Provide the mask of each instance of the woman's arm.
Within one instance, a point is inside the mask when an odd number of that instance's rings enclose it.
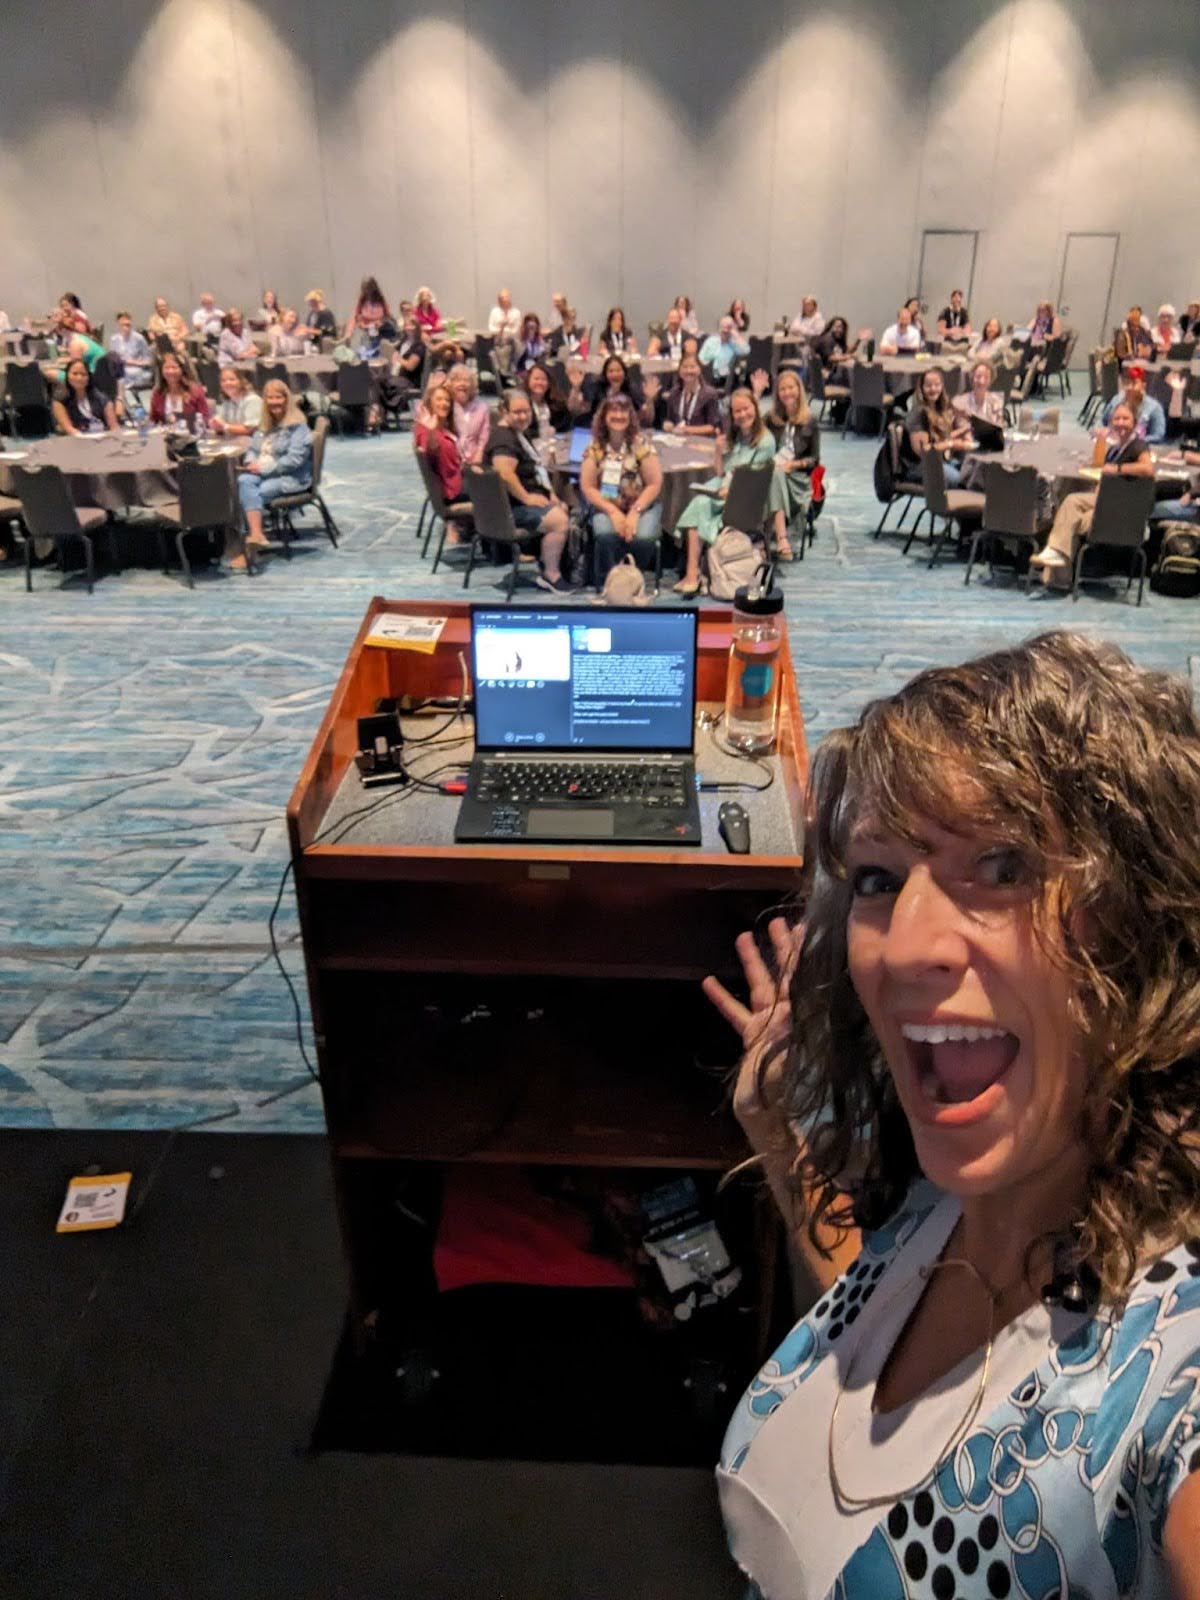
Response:
[[[298,425],[290,428],[287,445],[282,454],[277,456],[270,472],[263,476],[284,475],[301,476],[311,470],[311,435],[306,425]]]
[[[614,502],[604,497],[600,491],[597,463],[590,453],[585,456],[580,468],[579,489],[584,499],[595,509],[607,515],[617,508]]]
[[[116,432],[118,428],[118,422],[115,405],[111,399],[104,401],[103,412],[106,427],[111,432]]]
[[[655,503],[661,492],[663,477],[661,465],[655,452],[651,449],[642,459],[640,466],[643,488],[633,503],[631,509],[636,517]]]
[[[57,398],[52,401],[52,409],[55,423],[61,433],[73,435],[79,432],[72,422],[64,403]]]

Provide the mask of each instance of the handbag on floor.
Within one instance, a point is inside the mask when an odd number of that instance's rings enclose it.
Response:
[[[739,530],[723,528],[707,552],[709,591],[711,597],[723,600],[734,600],[738,588],[753,582],[760,563],[754,544],[746,533]]]

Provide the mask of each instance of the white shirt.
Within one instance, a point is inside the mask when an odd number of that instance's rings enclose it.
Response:
[[[960,1201],[944,1195],[872,1288],[870,1259],[860,1260],[861,1280],[847,1279],[853,1301],[863,1295],[861,1316],[841,1341],[763,1423],[735,1474],[721,1467],[717,1475],[722,1508],[735,1556],[753,1573],[766,1600],[805,1600],[826,1595],[849,1560],[886,1513],[886,1507],[843,1508],[834,1497],[829,1470],[829,1431],[839,1387],[843,1390],[832,1443],[838,1478],[846,1492],[857,1497],[898,1496],[932,1471],[978,1391],[987,1328],[985,1312],[980,1316],[980,1348],[965,1358],[924,1394],[882,1416],[871,1411],[875,1387],[887,1357],[923,1290],[920,1271],[939,1256],[961,1213]],[[985,1418],[1044,1358],[1052,1342],[1061,1342],[1088,1318],[1046,1308],[1039,1302],[996,1335],[988,1381],[976,1420]],[[765,1389],[770,1384],[771,1362],[755,1382]]]
[[[488,321],[488,332],[494,338],[516,339],[520,331],[523,313],[514,306],[506,312],[497,304],[491,310]]]
[[[192,313],[192,323],[195,330],[201,334],[219,337],[223,324],[223,311],[215,307],[210,309],[200,306]]]
[[[825,331],[826,321],[822,314],[816,312],[809,316],[798,316],[794,318],[790,326],[790,332],[793,336],[800,337],[815,338]]]
[[[918,350],[922,342],[921,332],[915,324],[911,324],[906,328],[902,328],[897,324],[892,324],[882,334],[881,345],[891,346],[899,350]]]

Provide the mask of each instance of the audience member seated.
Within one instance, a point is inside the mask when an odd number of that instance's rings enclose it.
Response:
[[[1079,544],[1089,531],[1093,520],[1097,489],[1067,494],[1060,503],[1044,549],[1030,559],[1030,567],[1041,568],[1043,584],[1047,587],[1069,589],[1074,561]],[[1152,476],[1154,471],[1146,442],[1136,433],[1134,416],[1127,402],[1117,401],[1110,420],[1110,441],[1101,470],[1104,475]]]
[[[647,354],[651,357],[663,357],[674,361],[677,365],[683,354],[683,345],[686,334],[683,324],[683,314],[677,306],[673,306],[668,312],[661,332],[656,334],[648,341]]]
[[[1165,356],[1172,346],[1181,342],[1183,337],[1182,328],[1176,320],[1176,314],[1174,306],[1168,303],[1160,306],[1152,333],[1155,348],[1159,355]]]
[[[241,361],[251,361],[257,358],[258,350],[253,338],[245,325],[241,312],[237,307],[230,307],[223,316],[224,327],[219,338],[217,356],[218,364],[223,367]]]
[[[1185,311],[1180,320],[1181,333],[1184,339],[1194,341],[1200,338],[1200,301],[1194,300],[1187,304]]]
[[[115,431],[117,427],[116,411],[112,401],[98,392],[93,386],[90,371],[84,358],[74,357],[67,363],[64,386],[56,392],[52,407],[55,422],[60,432],[71,435]]]
[[[923,342],[921,331],[918,325],[914,323],[912,313],[908,305],[898,308],[896,321],[885,329],[882,335],[879,352],[883,356],[895,356],[901,353],[911,353],[919,350]]]
[[[110,351],[117,360],[127,390],[131,393],[147,391],[153,387],[153,354],[145,336],[133,326],[132,317],[128,311],[119,311],[116,318],[117,326],[110,338]]]
[[[767,428],[754,395],[747,388],[738,388],[731,394],[725,452],[719,460],[720,473],[700,487],[702,491],[689,500],[679,518],[677,531],[684,544],[685,572],[674,590],[688,599],[700,592],[700,547],[712,545],[723,525],[724,504],[733,472],[738,466],[757,467],[772,463],[775,453],[775,440]]]
[[[604,399],[623,393],[629,397],[636,410],[640,410],[644,395],[640,381],[630,370],[619,355],[611,354],[605,360],[600,374],[590,376],[585,380],[584,391],[588,398],[590,416],[593,417]]]
[[[155,301],[155,308],[147,323],[147,333],[153,342],[164,335],[178,351],[182,351],[186,345],[187,327],[182,316],[171,308],[166,298],[160,296]]]
[[[262,295],[261,304],[257,311],[250,314],[249,321],[251,326],[260,331],[269,331],[280,322],[282,311],[277,295],[273,288],[264,288]]]
[[[750,315],[743,299],[735,298],[731,303],[727,314],[733,322],[737,333],[747,333],[750,328]]]
[[[1122,394],[1110,400],[1102,416],[1103,424],[1109,424],[1118,405],[1125,404],[1133,417],[1135,432],[1149,444],[1162,443],[1166,437],[1166,414],[1160,402],[1147,394],[1145,386],[1145,370],[1137,366],[1131,366],[1124,375]]]
[[[749,344],[738,332],[731,317],[727,315],[720,318],[718,333],[707,336],[700,348],[699,355],[702,366],[707,367],[718,380],[724,381],[729,377],[735,362],[749,354]]]
[[[533,416],[532,428],[534,436],[546,440],[565,430],[571,425],[571,418],[549,370],[543,362],[536,362],[525,369],[521,378],[521,384],[529,398]]]
[[[343,336],[346,343],[353,345],[365,338],[373,340],[376,346],[382,337],[394,337],[396,326],[384,295],[376,279],[372,275],[362,279],[358,296]],[[404,317],[404,307],[402,302],[400,316]]]
[[[487,328],[488,334],[496,341],[497,345],[504,343],[514,345],[520,335],[522,323],[522,313],[513,304],[510,291],[506,288],[501,288],[497,293],[496,303],[489,314]]]
[[[413,307],[413,313],[426,338],[442,331],[443,321],[432,290],[427,286],[422,286],[417,289]]]
[[[210,428],[215,434],[236,437],[252,436],[261,425],[263,405],[261,399],[252,386],[248,376],[233,366],[226,366],[220,373],[221,398],[216,402],[210,420]]]
[[[519,373],[535,363],[544,360],[548,352],[547,342],[543,334],[539,316],[533,312],[527,312],[522,319],[520,331],[514,352],[514,368]]]
[[[75,333],[68,339],[66,352],[68,359],[84,359],[90,372],[94,373],[97,364],[105,355],[104,347],[88,334]],[[60,382],[65,382],[65,365],[60,374]]]
[[[423,453],[433,467],[449,510],[459,507],[463,515],[469,514],[469,505],[463,493],[462,462],[454,417],[455,403],[448,383],[433,390],[429,397],[430,421],[417,423],[414,429],[415,448]],[[454,520],[448,519],[446,539],[447,544],[454,545],[461,541],[460,531]]]
[[[322,290],[314,288],[309,290],[305,297],[306,312],[305,324],[315,337],[336,338],[337,332],[336,320],[332,311],[327,304]]]
[[[296,400],[285,383],[278,379],[270,379],[264,386],[262,398],[263,414],[260,430],[253,436],[247,457],[238,473],[238,494],[248,530],[246,540],[248,546],[262,547],[268,544],[263,528],[263,511],[280,497],[298,493],[312,486],[312,435]],[[245,570],[246,558],[242,555],[233,559],[231,564],[235,570]]]
[[[639,566],[653,568],[661,527],[662,468],[650,443],[641,436],[637,416],[627,397],[622,395],[604,400],[593,422],[594,439],[585,453],[580,470],[579,486],[582,497],[592,509],[595,584],[601,589],[611,569],[631,553]]]
[[[309,347],[309,339],[294,309],[288,308],[282,311],[279,322],[270,330],[271,353],[274,358],[281,358],[299,356],[305,354]]]
[[[637,354],[637,345],[634,337],[627,327],[623,308],[613,307],[609,312],[604,326],[597,341],[598,350],[601,355],[616,355],[626,359]]]
[[[963,291],[955,288],[951,293],[949,306],[944,307],[938,318],[937,327],[938,333],[944,344],[957,345],[965,345],[969,342],[972,330],[968,310],[965,305]]]
[[[1155,345],[1153,335],[1144,322],[1141,307],[1134,304],[1130,309],[1125,322],[1117,332],[1114,342],[1114,353],[1119,361],[1134,359],[1153,360],[1155,355]]]
[[[78,295],[67,291],[60,298],[52,318],[56,335],[61,338],[68,337],[74,334],[90,334],[91,324],[81,305]]]
[[[406,403],[410,403],[414,392],[419,385],[426,354],[425,345],[414,317],[409,315],[394,350],[390,368],[380,371],[377,378],[380,403],[385,411],[394,416]]]
[[[810,338],[810,350],[819,360],[827,377],[838,364],[853,356],[860,342],[858,338],[851,340],[846,318],[839,314],[832,317],[821,333]]]
[[[1156,501],[1149,520],[1155,524],[1177,521],[1193,523],[1200,520],[1200,473],[1194,473],[1187,488],[1180,498]],[[1200,451],[1185,449],[1182,453],[1185,465],[1200,469]]]
[[[792,319],[788,332],[792,337],[808,339],[811,343],[826,331],[826,320],[819,311],[817,297],[807,294],[803,299],[800,313]]]
[[[969,418],[975,418],[998,427],[1004,427],[1004,401],[1002,395],[991,390],[995,377],[995,370],[989,361],[976,359],[972,365],[969,388],[955,397],[952,403],[956,411]]]
[[[674,308],[680,310],[685,331],[690,334],[699,337],[701,331],[699,323],[693,311],[692,303],[687,295],[678,295],[674,301]]]
[[[677,380],[662,404],[661,426],[663,431],[714,438],[720,431],[720,398],[716,390],[703,382],[701,365],[697,355],[684,355],[678,370]]]
[[[578,322],[575,308],[565,303],[557,312],[560,324],[547,337],[548,352],[552,357],[563,359],[570,354],[587,355],[588,345],[585,328]]]
[[[192,314],[192,328],[205,342],[214,343],[219,339],[223,326],[223,311],[215,306],[215,299],[212,293],[205,291],[199,295],[199,304]]]
[[[772,518],[777,555],[788,561],[793,559],[788,530],[805,514],[811,499],[811,476],[820,459],[820,435],[818,426],[811,414],[804,386],[795,371],[783,370],[777,379],[774,404],[765,421],[775,443],[774,469],[767,507]],[[761,383],[768,375],[760,369],[752,376]]]
[[[927,334],[923,318],[920,299],[914,295],[908,298],[905,304],[909,312],[913,326],[917,328],[921,338],[922,346],[926,342]]]
[[[564,397],[564,404],[572,425],[591,419],[593,410],[591,389],[588,383],[584,360],[578,356],[569,356],[565,363],[567,388]]]
[[[184,357],[175,351],[159,356],[157,380],[150,401],[150,418],[153,424],[199,432],[209,422],[210,408],[204,389],[195,379]]]
[[[479,395],[476,374],[466,364],[458,364],[449,371],[447,380],[455,406],[455,429],[460,456],[465,465],[478,465],[484,460],[491,424],[491,412],[487,402]]]
[[[986,321],[978,342],[972,351],[976,358],[996,363],[1004,358],[1006,353],[1011,347],[1011,336],[1004,334],[999,318],[992,317]]]
[[[1028,325],[1029,341],[1030,346],[1037,346],[1060,337],[1062,332],[1062,323],[1051,301],[1043,301],[1038,303],[1034,316]]]
[[[955,410],[946,392],[942,373],[934,367],[920,375],[905,425],[909,451],[918,464],[926,449],[934,448],[943,454],[946,487],[956,487],[959,481],[960,464],[951,457],[964,455],[974,447],[974,435],[967,417]]]
[[[432,426],[433,412],[431,402],[432,396],[438,388],[447,387],[449,382],[448,372],[436,368],[427,375],[422,395],[413,410],[413,420],[414,428],[418,425]]]
[[[548,473],[527,433],[533,420],[528,396],[521,390],[509,390],[504,394],[500,425],[492,428],[485,451],[485,464],[493,468],[502,480],[510,500],[513,519],[519,529],[541,534],[539,587],[557,594],[569,594],[570,586],[561,573],[561,559],[568,533],[568,511],[566,505],[554,494]]]

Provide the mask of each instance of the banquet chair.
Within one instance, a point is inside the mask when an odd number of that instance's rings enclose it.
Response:
[[[447,501],[439,478],[425,451],[418,449],[415,454],[418,467],[426,493],[430,511],[430,517],[421,556],[426,556],[435,521],[441,521],[441,530],[434,556],[431,572],[436,572],[443,554],[450,523],[455,522],[467,530],[473,526],[473,508],[468,501],[455,502],[453,510]],[[473,536],[468,551],[468,560],[464,581],[464,588],[469,582],[470,573],[475,563],[477,545]]]
[[[825,488],[826,468],[818,462],[811,475],[811,495],[799,536],[798,551],[798,559],[802,561],[805,555],[806,544],[811,546],[815,540],[815,526],[825,506],[827,495]]]
[[[1101,382],[1100,375],[1104,351],[1098,347],[1090,351],[1087,358],[1089,379],[1088,393],[1078,413],[1078,421],[1083,426],[1088,427],[1100,403]]]
[[[536,530],[519,529],[515,525],[507,492],[502,481],[494,470],[471,466],[464,474],[464,487],[473,510],[474,528],[464,584],[468,583],[479,541],[485,541],[500,546],[508,546],[511,552],[511,566],[505,598],[512,599],[519,571],[523,545],[536,543],[540,536]]]
[[[1149,517],[1155,501],[1156,484],[1153,478],[1109,476],[1101,477],[1091,526],[1086,537],[1080,541],[1073,566],[1071,588],[1073,600],[1078,600],[1080,582],[1104,581],[1113,575],[1110,569],[1098,574],[1094,579],[1085,578],[1083,572],[1085,558],[1100,551],[1128,551],[1127,594],[1135,576],[1138,580],[1137,606],[1141,606],[1147,561],[1146,550]]]
[[[761,539],[774,466],[770,463],[759,467],[740,466],[733,469],[722,511],[722,526],[744,532],[753,540]]]
[[[476,334],[474,348],[474,355],[478,385],[481,391],[486,386],[490,386],[493,392],[498,392],[501,385],[495,362],[495,336]]]
[[[1039,489],[1037,469],[1032,466],[1016,466],[1000,461],[988,461],[985,470],[985,500],[982,523],[972,536],[964,585],[969,585],[973,568],[981,548],[986,544],[989,576],[994,577],[994,557],[996,544],[1014,547],[1018,562],[1023,546],[1027,544],[1031,554],[1041,542],[1038,531]],[[1028,590],[1030,570],[1026,567],[1023,586]]]
[[[946,488],[942,451],[929,447],[921,456],[922,482],[926,509],[918,514],[902,552],[907,555],[923,516],[928,514],[930,521],[930,537],[932,548],[928,565],[931,569],[936,563],[942,546],[949,534],[953,523],[965,516],[982,516],[985,508],[985,495],[976,491]]]
[[[39,366],[32,362],[21,363],[9,362],[5,369],[4,406],[8,431],[18,437],[43,437],[51,431],[52,421],[47,384]]]
[[[220,384],[220,367],[216,360],[209,357],[199,357],[195,363],[197,381],[201,384],[210,400],[220,402],[222,395]]]
[[[211,531],[224,535],[226,530],[240,526],[241,514],[233,465],[230,457],[218,457],[208,460],[184,459],[178,466],[179,499],[153,508],[160,521],[158,535],[160,555],[164,575],[169,572],[167,541],[168,532],[174,527],[175,546],[181,570],[190,589],[195,587],[190,563],[185,546],[185,538],[190,532]],[[253,574],[256,565],[248,553],[247,570]]]
[[[312,425],[312,474],[310,487],[282,496],[270,502],[265,509],[273,532],[282,539],[285,557],[291,559],[290,540],[298,535],[292,519],[292,513],[314,506],[321,515],[326,535],[334,548],[338,548],[339,532],[321,492],[321,484],[326,444],[330,425],[327,417],[319,416]]]
[[[757,370],[765,370],[773,384],[777,374],[777,357],[778,347],[772,338],[754,335],[750,335],[748,339],[749,351],[742,364],[744,375],[744,381],[748,382],[751,375]]]
[[[804,375],[810,403],[815,404],[819,403],[822,407],[819,423],[823,423],[827,406],[831,402],[848,402],[850,394],[849,386],[838,383],[827,383],[820,359],[815,356],[808,361]]]
[[[115,403],[118,397],[120,382],[118,364],[112,355],[106,354],[97,359],[92,372],[92,383],[96,390],[105,398]]]
[[[893,422],[887,426],[884,448],[888,450],[888,462],[890,466],[891,491],[889,496],[884,502],[880,520],[873,535],[877,540],[885,529],[887,518],[893,506],[900,504],[902,508],[900,517],[892,531],[897,532],[902,530],[910,510],[914,503],[925,500],[923,485],[904,479],[901,446],[905,430],[903,424]]]
[[[153,341],[158,356],[164,356],[174,353],[175,348],[170,336],[165,333],[156,334]]]
[[[851,420],[859,411],[877,411],[880,416],[879,433],[883,432],[894,399],[886,390],[886,376],[882,366],[874,363],[867,364],[855,362],[850,366],[850,402],[843,425],[841,437],[845,438]]]
[[[339,433],[344,435],[347,415],[352,413],[361,420],[364,434],[370,431],[370,409],[373,399],[372,376],[368,365],[362,361],[339,365],[336,375],[337,420]]]
[[[114,526],[103,509],[91,506],[77,506],[72,499],[62,470],[52,465],[39,466],[19,465],[12,468],[13,480],[20,502],[25,529],[25,572],[27,593],[32,591],[32,556],[35,539],[53,542],[61,562],[65,546],[72,540],[80,540],[85,553],[88,594],[93,593],[95,572],[93,534],[103,527],[107,533],[110,556],[115,571],[120,572]]]
[[[285,364],[279,360],[274,361],[258,358],[255,362],[255,383],[260,395],[267,381],[277,380],[281,381],[290,388],[288,370]]]

